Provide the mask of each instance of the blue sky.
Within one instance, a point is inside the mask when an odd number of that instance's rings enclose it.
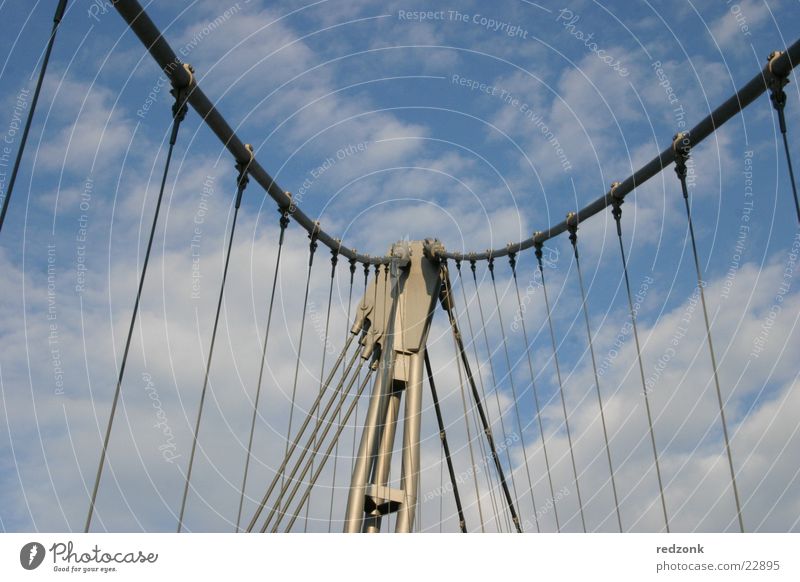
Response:
[[[437,237],[451,250],[479,251],[526,238],[599,196],[666,147],[682,120],[690,127],[761,70],[770,51],[792,44],[800,31],[795,2],[460,2],[457,8],[435,2],[324,1],[311,3],[241,1],[152,2],[146,9],[181,58],[193,65],[200,85],[244,141],[254,144],[259,161],[328,232],[363,252],[382,255],[396,239]],[[0,245],[1,308],[0,527],[8,531],[80,529],[134,294],[168,139],[170,96],[155,64],[113,9],[100,2],[71,3],[59,34]],[[798,437],[790,412],[798,406],[797,366],[792,357],[800,305],[791,253],[798,229],[774,114],[766,94],[694,151],[692,203],[734,453],[749,530],[798,530]],[[233,160],[191,110],[180,133],[153,256],[98,509],[98,529],[172,531],[211,328],[234,189]],[[736,528],[702,323],[692,295],[696,286],[683,206],[675,173],[669,168],[627,198],[623,217],[633,288],[644,293],[638,317],[675,530],[719,531]],[[212,380],[188,523],[191,530],[229,531],[235,508],[274,259],[278,216],[273,201],[252,183],[244,196]],[[630,337],[613,219],[603,212],[581,227],[579,239],[603,391],[623,496],[623,522],[632,531],[658,531],[660,516],[635,355]],[[553,263],[548,284],[582,482],[590,530],[614,530],[615,523],[575,271],[567,239],[548,244]],[[283,449],[307,255],[307,235],[293,224],[280,277],[278,321],[271,338],[267,400],[259,426],[252,496],[258,497]],[[2,2],[0,130],[15,149],[15,106],[26,101],[50,25],[52,2]],[[548,447],[552,447],[565,531],[580,529],[540,289],[532,285],[534,258],[527,252],[519,258],[519,276],[529,308],[525,315],[539,388],[548,401],[543,412]],[[535,419],[523,342],[518,331],[507,329],[537,502],[519,501],[523,517],[539,510],[542,529],[554,529]],[[508,369],[488,272],[479,265],[480,296],[487,309],[489,350],[478,340],[481,377],[491,393],[491,371],[498,376],[497,400],[508,428],[514,425]],[[430,340],[458,464],[469,466],[453,352],[443,318],[438,317]],[[299,404],[312,401],[322,346],[316,317],[307,321]],[[430,402],[425,403],[422,492],[439,485],[440,458]],[[153,426],[152,390],[156,391],[180,455],[173,463],[162,458],[163,436]],[[507,328],[518,310],[505,259],[497,262],[500,308]],[[310,294],[317,313],[326,309],[328,251],[319,250]],[[339,265],[332,328],[343,332],[348,288],[346,265]],[[325,530],[332,474],[313,503],[311,529]],[[797,85],[793,76],[786,110],[791,144],[800,124]],[[437,531],[438,498],[423,506],[423,526]],[[521,443],[510,450],[518,487],[525,483]],[[452,498],[444,499],[445,530],[456,529]],[[347,483],[340,465],[335,498],[340,506]],[[467,281],[467,301],[475,324],[475,288]],[[475,530],[478,513],[473,491],[467,515]]]

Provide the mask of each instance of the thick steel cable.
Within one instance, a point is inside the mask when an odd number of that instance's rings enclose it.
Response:
[[[281,516],[285,514],[293,500],[295,488],[283,504],[287,493],[292,485],[302,480],[308,470],[304,471],[299,477],[295,478],[301,466],[308,465],[313,466],[314,461],[332,425],[337,414],[341,409],[358,377],[358,371],[362,366],[361,361],[354,372],[350,377],[346,387],[338,395],[338,400],[332,414],[330,410],[338,394],[333,393],[323,412],[318,416],[315,426],[301,450],[299,458],[295,461],[293,466],[280,489],[277,497],[260,531],[264,533],[276,515]],[[310,451],[311,455],[306,462],[306,456]],[[323,432],[319,434],[321,427]]]
[[[323,346],[323,352],[321,360],[320,377],[320,390],[322,389],[325,366],[329,337],[330,320],[333,290],[336,268],[338,261],[338,249],[331,251],[331,272],[327,305],[326,314],[326,319]],[[306,512],[303,531],[306,534],[308,522],[311,502],[309,496],[309,502],[306,506]],[[312,414],[316,412],[316,409],[312,409]]]
[[[316,230],[310,234],[309,255],[303,305],[297,350],[295,367],[290,406],[285,445],[285,455],[288,454],[288,450],[291,437],[291,432],[293,421],[298,380],[305,326],[308,304],[308,300],[313,263],[314,258],[317,247],[317,239]]]
[[[252,456],[252,448],[260,398],[269,337],[274,304],[285,232],[289,223],[288,212],[280,211],[281,217],[279,221],[280,231],[271,293],[267,315],[267,319],[263,344],[257,384],[247,448],[247,453],[243,476],[235,531],[240,532],[241,519],[250,463]]]
[[[357,405],[378,364],[377,360],[371,366],[346,412],[342,423],[340,423],[327,450],[323,455],[322,460],[317,470],[312,476],[300,504],[303,504],[316,482],[323,469],[332,449],[339,439],[344,427],[353,411]],[[290,531],[297,517],[296,512],[287,526],[286,532]],[[281,514],[272,531],[276,532],[284,515],[285,514]],[[302,482],[302,476],[296,483],[297,489]]]
[[[637,325],[636,311],[634,307],[625,251],[622,239],[621,220],[621,206],[623,199],[615,199],[612,209],[612,214],[615,220],[626,288],[629,310],[634,337],[637,359],[644,398],[650,438],[660,495],[661,504],[665,526],[665,531],[669,533],[670,529],[659,459],[656,443],[652,414],[649,399],[649,393],[646,384]],[[612,184],[612,193],[616,186]]]
[[[779,126],[782,137],[788,169],[794,200],[798,222],[800,222],[800,205],[790,151],[787,134],[787,128],[784,111],[786,103],[787,97],[783,88],[788,82],[788,78],[775,76],[770,83],[770,97],[774,107],[778,114]],[[780,54],[774,53],[770,55],[770,62]]]
[[[94,511],[101,478],[104,467],[113,424],[120,395],[133,333],[138,313],[142,293],[148,266],[169,169],[179,128],[187,112],[186,100],[187,96],[187,88],[177,89],[173,88],[172,93],[175,99],[172,109],[172,129],[160,187],[148,240],[128,331],[108,421],[91,497],[90,504],[84,529],[85,534],[89,531]]]
[[[490,257],[488,261],[488,267],[491,279],[493,292],[495,299],[505,358],[508,371],[508,377],[514,403],[515,416],[519,433],[527,479],[529,486],[529,490],[532,503],[533,514],[537,532],[541,533],[536,503],[534,493],[528,458],[528,453],[525,441],[523,427],[519,410],[519,402],[513,378],[513,370],[508,349],[508,342],[504,325],[501,306],[497,289],[494,271],[494,259]]]
[[[705,286],[698,254],[689,201],[689,195],[686,181],[687,171],[686,162],[689,156],[689,151],[685,145],[677,145],[676,152],[675,171],[678,177],[681,187],[688,224],[699,292],[704,319],[707,343],[712,367],[713,375],[726,451],[740,532],[744,533],[744,527],[741,506],[730,445],[728,429],[724,409],[724,405],[719,380],[717,363],[713,343],[704,291]],[[676,136],[676,143],[681,140],[683,136]]]
[[[766,91],[770,79],[787,75],[800,60],[800,40],[796,40],[793,44],[770,61],[768,65],[741,88],[690,130],[690,139],[693,146],[703,141]],[[164,37],[137,0],[115,0],[113,5],[168,77],[176,85],[181,86],[187,83],[189,74],[181,68],[181,62]],[[236,157],[243,156],[243,143],[213,104],[197,86],[190,98],[190,104],[227,149]],[[443,258],[458,260],[468,258],[484,260],[490,256],[499,257],[533,247],[536,241],[543,242],[567,231],[565,220],[526,240],[497,249],[480,253],[443,253]],[[658,174],[674,160],[674,149],[670,146],[622,182],[616,194],[622,198]],[[255,160],[249,173],[267,192],[281,208],[293,205],[292,199]],[[340,242],[322,229],[297,207],[291,217],[309,232],[319,232],[319,240],[331,249],[340,247]],[[613,203],[609,192],[579,210],[579,215],[585,220],[607,208]],[[360,262],[391,262],[391,256],[373,257],[356,253],[353,249],[341,245],[341,255],[350,258],[354,257]]]
[[[446,259],[441,264],[443,287],[440,299],[443,307],[447,313],[452,333],[456,340],[458,355],[461,359],[466,373],[479,415],[484,433],[491,452],[497,474],[500,481],[510,515],[517,532],[522,533],[521,525],[515,507],[494,442],[491,427],[488,423],[480,397],[471,370],[456,319],[452,299],[452,293]]]
[[[48,65],[57,32],[67,6],[67,0],[59,0],[53,19],[52,29],[47,44],[37,82],[31,102],[26,122],[21,137],[17,153],[0,211],[0,232],[2,229],[18,173],[36,108]]]
[[[619,532],[623,531],[619,502],[612,460],[605,416],[605,412],[601,393],[594,349],[586,295],[582,274],[577,243],[577,221],[569,227],[569,238],[573,248],[573,252],[581,295],[581,303],[583,312],[592,367],[594,377],[595,389],[599,408],[605,448],[608,465]]]
[[[584,533],[587,531],[585,519],[582,499],[580,491],[579,482],[567,412],[564,390],[559,361],[557,344],[552,321],[551,309],[547,292],[542,257],[542,249],[543,243],[537,242],[535,245],[535,254],[537,259],[539,272],[541,279],[543,293],[549,330],[553,352],[553,359],[559,387],[559,392],[564,418],[565,430],[568,442],[571,462],[582,526]]]
[[[433,376],[433,372],[428,353],[426,348],[424,355],[424,360],[433,401],[439,429],[439,435],[443,451],[445,455],[459,519],[459,527],[462,533],[467,533],[467,529],[460,496],[458,489],[458,485],[453,465],[442,414]],[[440,498],[443,498],[443,492],[441,492]],[[440,524],[441,522],[441,508],[440,510]]]
[[[499,518],[498,506],[494,489],[494,482],[492,478],[492,472],[489,467],[489,457],[486,453],[483,439],[478,439],[479,446],[484,464],[488,491],[493,511],[493,515],[498,531],[502,530]],[[462,294],[462,298],[464,303],[464,312],[466,313],[470,339],[476,363],[480,362],[470,311],[467,307],[468,305],[466,290],[461,271],[461,260],[456,260],[457,275]],[[484,401],[487,399],[480,364],[478,367],[478,381],[480,388],[481,395]],[[471,407],[473,414],[475,425],[477,431],[478,420],[473,408]],[[487,415],[490,425],[493,425],[491,415],[487,409]],[[466,419],[467,423],[470,419]]]
[[[249,523],[247,531],[251,531],[263,510],[278,481],[282,479],[284,471],[289,462],[290,458],[300,441],[313,416],[310,412],[306,416],[290,448],[286,453],[282,462],[271,482],[266,493],[257,507],[253,517]],[[319,393],[317,397],[317,401],[321,400],[324,394],[342,362],[356,334],[351,333],[334,366],[331,370],[325,383],[324,390]],[[358,357],[359,352],[358,347],[354,352],[346,368],[346,370],[339,382],[334,392],[338,390],[344,382],[350,370]]]
[[[513,465],[511,459],[508,444],[508,435],[505,427],[504,416],[504,412],[501,405],[499,394],[500,387],[494,370],[493,357],[494,352],[491,349],[488,337],[488,332],[478,285],[476,273],[476,264],[474,260],[470,260],[470,264],[475,290],[475,294],[478,304],[482,331],[487,353],[492,380],[494,387],[494,392],[503,439],[506,459],[508,464],[514,499],[516,505],[519,506],[519,500],[515,481]]]
[[[479,521],[481,533],[485,533],[485,529],[482,505],[477,475],[477,465],[475,461],[473,445],[472,444],[472,433],[470,423],[470,419],[464,387],[464,383],[461,366],[458,356],[455,360],[458,376],[459,391],[461,398],[463,408],[469,456],[474,478],[473,480],[478,508]],[[458,347],[454,337],[453,336],[453,347],[457,353]],[[499,531],[500,525],[498,520],[497,525]],[[479,443],[483,443],[481,439],[478,439]]]
[[[521,328],[526,348],[526,354],[531,381],[531,385],[534,401],[545,463],[546,468],[551,499],[557,530],[560,534],[560,523],[557,510],[555,493],[553,483],[550,463],[546,445],[545,437],[541,415],[541,409],[530,350],[531,346],[528,336],[524,318],[524,310],[518,284],[516,269],[516,253],[510,253],[509,258],[517,299]]]
[[[181,533],[183,526],[185,511],[196,452],[200,427],[209,380],[220,316],[231,256],[235,233],[237,219],[241,203],[243,193],[249,181],[247,171],[249,163],[252,158],[252,152],[251,157],[247,162],[237,162],[238,173],[237,182],[237,189],[231,226],[228,238],[228,242],[212,332],[196,420],[193,433],[192,444],[181,502],[177,529],[177,533]]]
[[[334,460],[331,491],[329,512],[328,529],[329,534],[332,526],[334,499],[335,494],[339,447],[338,442],[334,451]],[[354,282],[354,276],[356,269],[356,263],[355,259],[349,259],[349,271],[350,275],[349,286],[348,301],[345,322],[348,327],[350,319],[352,302],[352,298]],[[357,422],[357,407],[356,412],[355,422]],[[338,421],[341,423],[341,414]]]

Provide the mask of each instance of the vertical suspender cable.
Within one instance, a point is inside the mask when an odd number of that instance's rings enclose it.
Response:
[[[477,282],[476,269],[476,260],[470,260],[470,266],[473,278],[475,289],[475,293],[478,304],[482,330],[487,352],[492,379],[494,386],[494,391],[503,439],[503,443],[508,443],[508,436],[505,428],[504,415],[499,396],[499,392],[500,386],[497,380],[492,359],[493,353],[489,344],[487,327]],[[512,488],[514,495],[514,500],[517,506],[519,505],[517,490],[515,482],[513,467],[511,460],[509,448],[506,445],[505,450],[506,458],[509,468]]]
[[[585,532],[587,531],[575,460],[573,446],[569,424],[562,379],[560,369],[557,346],[552,320],[550,306],[546,288],[542,257],[543,256],[542,249],[543,243],[537,240],[535,243],[535,253],[542,284],[543,295],[545,302],[546,312],[553,351],[555,368],[559,387],[559,391],[564,418],[566,435],[567,435],[574,480],[583,530]]]
[[[179,534],[183,527],[185,510],[196,451],[200,427],[213,356],[218,326],[232,250],[237,219],[241,203],[243,193],[249,181],[247,172],[250,163],[254,157],[252,146],[246,144],[251,156],[249,160],[237,162],[238,175],[237,180],[237,190],[234,209],[220,287],[205,372],[196,421],[193,433],[192,444],[181,503],[177,530]]]
[[[329,332],[332,298],[333,288],[337,263],[338,265],[338,249],[331,250],[331,272],[327,305],[325,327],[323,345],[323,352],[321,360],[320,377],[320,391],[323,387],[323,379],[325,368],[325,364],[329,341]],[[308,521],[311,502],[311,498],[309,497],[304,520],[304,533],[307,532]],[[316,411],[316,407],[311,410],[313,415]]]
[[[241,532],[241,518],[252,451],[252,447],[260,397],[270,329],[279,270],[285,231],[289,223],[289,216],[287,210],[279,209],[281,216],[279,223],[280,229],[276,259],[266,325],[256,391],[253,406],[253,412],[248,440],[247,453],[243,476],[235,532]]]
[[[352,475],[355,465],[356,451],[358,432],[357,418],[358,416],[358,404],[355,411],[356,417],[354,420],[353,436],[351,448],[351,461],[350,474]],[[366,297],[369,277],[369,263],[363,263],[364,283],[364,291],[363,296]]]
[[[630,315],[633,330],[637,359],[644,398],[650,438],[656,472],[665,527],[665,531],[669,533],[670,529],[663,485],[651,411],[649,400],[649,392],[646,384],[639,340],[636,313],[633,302],[627,265],[627,261],[622,240],[621,219],[621,205],[625,199],[614,197],[614,189],[618,183],[614,182],[611,190],[612,200],[612,214],[615,220],[623,269]]]
[[[439,435],[446,460],[459,518],[459,527],[462,533],[467,533],[466,525],[459,492],[458,485],[453,465],[438,397],[434,382],[432,368],[427,350],[424,355],[424,360],[438,424],[439,430]]]
[[[0,211],[0,232],[2,229],[19,169],[30,129],[48,65],[58,28],[65,12],[67,4],[67,0],[59,0],[53,19],[52,29],[47,44],[37,82],[32,99],[26,122],[22,134],[19,146],[8,184],[5,196],[2,203],[2,208]]]
[[[497,290],[494,269],[494,260],[491,256],[488,261],[488,268],[490,273],[493,290],[501,333],[510,386],[514,403],[514,409],[522,450],[527,479],[529,486],[529,491],[532,503],[532,508],[537,532],[541,532],[533,488],[528,458],[528,453],[524,436],[524,431],[519,410],[519,402],[513,378],[513,370],[508,349],[508,343],[504,326],[501,307]]]
[[[178,130],[187,112],[186,101],[191,83],[187,86],[179,89],[174,87],[171,92],[175,99],[172,109],[172,129],[163,173],[147,245],[128,331],[106,430],[84,530],[85,534],[89,531],[95,507],[100,482],[104,466],[113,423],[119,399],[133,332],[138,313],[139,306],[153,242],[173,151],[177,138]]]
[[[718,368],[711,333],[704,291],[705,284],[703,278],[697,248],[689,202],[689,195],[686,181],[687,171],[686,162],[689,156],[688,141],[685,134],[678,134],[674,142],[675,154],[675,170],[680,182],[685,206],[698,285],[705,325],[707,343],[711,362],[723,433],[732,486],[740,531],[744,534],[744,527],[739,496],[730,446],[728,431],[718,374]]]
[[[484,463],[486,469],[485,474],[489,496],[492,507],[494,520],[496,524],[498,532],[502,529],[498,514],[498,508],[491,471],[489,468],[489,457],[486,453],[483,439],[478,438],[478,441]],[[480,362],[471,316],[469,311],[465,285],[463,281],[461,269],[461,260],[457,259],[455,263],[457,270],[459,285],[460,286],[464,303],[464,311],[466,315],[472,348],[476,363]],[[480,364],[478,367],[478,382],[480,386],[481,397],[484,401],[487,399]],[[474,408],[471,408],[474,418],[476,429],[478,423],[477,416],[474,412]],[[468,419],[465,403],[465,421],[469,429],[469,417]],[[486,411],[490,426],[493,424],[490,413]],[[475,471],[476,489],[476,493],[478,491],[477,478],[477,471]],[[483,520],[481,517],[481,530],[483,533]],[[480,507],[480,494],[478,493],[479,509]],[[474,461],[473,463],[473,470],[475,470]]]
[[[336,485],[336,480],[338,460],[338,454],[339,446],[338,441],[334,450],[334,460],[330,501],[328,528],[328,533],[330,533],[332,524],[334,500]],[[352,297],[354,280],[354,276],[356,269],[356,261],[354,257],[349,260],[349,270],[350,276],[349,285],[348,302],[345,323],[346,329],[349,324],[351,311]],[[339,415],[339,423],[342,424],[341,413]],[[357,420],[357,409],[358,405],[356,406],[355,412]]]
[[[800,222],[800,202],[798,198],[797,188],[790,153],[787,134],[787,128],[784,111],[787,97],[783,87],[789,82],[786,76],[780,77],[774,74],[770,82],[771,100],[775,109],[778,114],[779,126],[782,136],[788,168],[789,175],[792,188],[798,222]],[[780,51],[775,51],[769,55],[769,69],[772,73],[772,62],[782,54]]]
[[[617,520],[620,533],[623,531],[617,490],[611,455],[603,403],[599,383],[599,378],[594,350],[585,289],[580,264],[577,242],[577,215],[569,212],[568,219],[569,238],[572,245],[581,294],[582,308],[586,328],[588,345],[590,354],[598,403],[606,453],[610,476]]]
[[[479,415],[484,433],[491,452],[497,474],[501,484],[511,518],[517,532],[522,533],[521,525],[514,504],[495,445],[491,428],[489,424],[475,383],[464,347],[462,338],[455,317],[451,288],[446,260],[442,260],[441,266],[443,286],[440,299],[443,306],[448,315],[450,325],[457,344],[458,355],[461,359],[466,373]]]
[[[311,275],[312,271],[314,255],[318,245],[317,241],[318,223],[310,235],[309,256],[303,306],[300,327],[293,384],[291,398],[285,448],[285,454],[287,456],[291,437],[291,431],[294,411],[302,348],[304,335]]]
[[[517,298],[520,322],[526,348],[526,353],[530,375],[531,383],[540,435],[546,468],[551,499],[557,530],[560,533],[560,524],[557,510],[556,501],[550,465],[541,416],[541,410],[530,351],[531,346],[529,340],[524,319],[524,310],[518,284],[516,270],[516,253],[509,253],[509,260]]]

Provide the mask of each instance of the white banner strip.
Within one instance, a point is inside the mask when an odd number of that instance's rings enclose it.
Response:
[[[362,576],[375,577],[383,582],[409,582],[409,575],[425,580],[467,580],[540,579],[543,575],[638,581],[647,580],[800,580],[798,534],[539,534],[495,534],[477,535],[441,534],[348,536],[339,534],[2,534],[0,538],[0,580],[162,580],[186,580],[188,576],[203,580],[231,580],[235,579],[351,581]]]

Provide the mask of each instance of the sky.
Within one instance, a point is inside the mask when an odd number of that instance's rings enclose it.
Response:
[[[180,58],[193,65],[198,84],[271,175],[326,232],[364,253],[383,255],[396,240],[436,237],[451,251],[482,251],[525,239],[599,197],[667,147],[676,131],[692,126],[762,70],[769,52],[791,45],[800,35],[800,13],[794,0],[631,2],[441,2],[330,0],[309,2],[155,0],[145,8]],[[172,102],[166,81],[147,52],[107,1],[70,3],[58,35],[0,243],[0,531],[79,531],[83,527],[166,155]],[[795,420],[800,400],[796,354],[800,308],[796,268],[800,236],[775,114],[765,94],[692,151],[690,199],[744,523],[748,532],[800,530],[800,438]],[[180,127],[93,525],[97,531],[173,531],[176,524],[236,193],[234,160],[192,110]],[[617,531],[617,521],[574,256],[564,235],[546,244],[546,281],[556,345],[555,354],[533,253],[519,255],[517,271],[524,310],[520,310],[506,258],[495,261],[497,301],[485,263],[453,280],[459,320],[497,441],[511,443],[500,453],[526,530],[556,531],[554,503],[561,531],[583,531],[560,395],[563,388],[587,531]],[[627,196],[622,219],[645,378],[672,531],[738,531],[736,515],[683,200],[671,167]],[[190,531],[233,531],[276,259],[279,217],[273,200],[251,182],[239,214],[185,523]],[[623,530],[660,531],[664,526],[614,220],[604,211],[579,227],[578,244]],[[308,260],[308,234],[293,223],[286,231],[244,514],[250,516],[284,455]],[[428,341],[469,531],[508,531],[507,516],[470,407],[465,415],[460,378],[446,317],[437,312]],[[52,19],[55,2],[0,1],[0,134],[14,157]],[[340,531],[354,446],[366,408],[366,395],[344,430],[335,463],[331,458],[295,531]],[[311,275],[294,419],[305,414],[319,387],[330,276],[329,250],[318,248]],[[432,403],[426,390],[423,402],[420,531],[457,531],[457,518],[443,463]],[[348,306],[360,300],[364,280],[359,268],[351,300],[346,261],[335,270],[329,342],[337,354],[346,336]],[[800,128],[800,94],[793,74],[785,107],[793,157]],[[533,396],[534,383],[541,402],[542,443]],[[5,196],[10,163],[2,163],[0,188]],[[555,493],[549,490],[545,446]],[[399,464],[390,473],[397,487]]]

